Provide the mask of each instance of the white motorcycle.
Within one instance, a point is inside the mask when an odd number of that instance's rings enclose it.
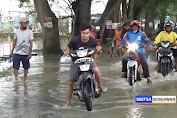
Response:
[[[137,77],[140,81],[141,79],[140,75],[138,75],[138,67],[139,69],[138,62],[138,51],[137,53],[138,48],[140,48],[144,46],[139,46],[139,45],[135,43],[131,43],[127,45],[126,48],[128,49],[127,52],[127,56],[126,58],[128,62],[127,63],[127,79],[129,83],[130,86],[134,86],[132,85],[137,81]]]

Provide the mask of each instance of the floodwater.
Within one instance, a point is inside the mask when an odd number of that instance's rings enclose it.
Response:
[[[111,60],[107,51],[104,51],[102,55],[98,59],[97,63],[100,69],[102,76],[103,84],[109,89],[107,93],[102,94],[102,96],[98,99],[94,99],[94,109],[92,112],[88,112],[83,102],[79,101],[74,95],[72,101],[72,106],[66,110],[61,107],[66,103],[66,97],[67,84],[69,69],[70,64],[59,64],[59,57],[53,56],[48,56],[44,58],[40,51],[33,51],[39,55],[32,57],[31,62],[31,67],[28,78],[27,83],[23,83],[23,70],[21,67],[19,76],[20,80],[17,84],[14,80],[12,68],[12,64],[7,62],[1,62],[0,65],[1,69],[0,70],[0,118],[177,118],[177,105],[139,105],[135,104],[135,96],[140,95],[173,96],[177,96],[177,72],[165,78],[153,70],[156,64],[155,57],[155,53],[152,51],[148,51],[149,55],[148,63],[149,63],[151,73],[152,85],[148,85],[145,79],[137,83],[131,88],[126,81],[120,77],[121,73],[121,66],[120,57],[116,56],[114,60]],[[36,43],[34,46],[36,50],[42,45],[36,46],[40,43]]]

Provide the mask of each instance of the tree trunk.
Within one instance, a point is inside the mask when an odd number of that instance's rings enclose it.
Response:
[[[152,35],[154,31],[154,27],[150,27],[149,25],[149,21],[150,22],[154,23],[154,14],[153,13],[149,14],[146,13],[145,18],[146,19],[145,26],[145,31],[148,37],[151,38]],[[154,25],[154,24],[153,23],[153,25]]]
[[[119,23],[120,21],[120,7],[121,1],[120,1],[115,5],[117,6],[113,6],[115,7],[110,11],[112,13],[110,14],[108,19],[113,21],[113,23]],[[105,39],[109,37],[113,37],[114,35],[115,30],[114,29],[110,30],[112,29],[107,30],[109,29],[105,29],[103,34],[102,39]],[[103,40],[102,42],[104,45],[107,41],[108,40]]]
[[[164,23],[165,21],[166,16],[167,14],[167,10],[165,9],[161,9],[161,13],[160,11],[161,14],[160,19],[160,23]]]
[[[128,0],[122,0],[122,16],[123,14],[122,20],[124,21],[128,18],[127,13],[127,5],[126,1]]]
[[[134,6],[133,15],[133,19],[140,20],[141,10],[140,6]]]
[[[109,0],[103,13],[100,19],[101,34],[102,37],[103,35],[104,29],[105,31],[106,22],[108,19],[110,12],[119,1],[122,1],[120,0]],[[102,41],[103,43],[107,41],[106,40],[105,38],[102,38]]]
[[[135,0],[130,0],[128,4],[128,8],[127,13],[128,19],[129,19],[133,20],[133,16],[134,6]]]
[[[60,46],[59,30],[58,27],[58,20],[54,13],[51,10],[47,0],[34,0],[35,7],[39,18],[39,21],[42,27],[43,33],[42,32],[43,36],[43,54],[61,54],[63,53]],[[43,21],[46,16],[52,18],[53,28],[51,28],[49,29],[44,27],[44,21]]]
[[[80,34],[80,30],[82,25],[84,24],[88,24],[90,23],[91,15],[91,0],[77,0],[73,2],[72,5],[75,15],[74,31],[73,36],[81,35]]]
[[[133,17],[134,5],[135,0],[130,0],[129,3],[128,16],[129,19],[133,20]]]
[[[113,22],[117,23],[120,22],[121,18],[120,20],[120,7],[121,1],[119,1],[113,9],[112,11],[113,17]]]

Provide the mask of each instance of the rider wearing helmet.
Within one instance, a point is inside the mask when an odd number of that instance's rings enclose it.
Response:
[[[149,41],[146,40],[147,38],[146,34],[140,31],[141,23],[140,21],[134,20],[133,20],[130,25],[130,27],[131,31],[127,33],[123,39],[121,44],[122,44],[123,47],[126,43],[132,43],[136,42],[137,44],[143,46],[147,46],[145,47],[149,46]],[[144,73],[144,77],[147,78],[147,82],[148,84],[152,84],[152,81],[150,79],[149,69],[147,61],[147,55],[144,49],[145,48],[139,48],[138,50],[138,54],[142,68]],[[126,54],[122,57],[122,66],[123,64],[122,70],[123,74],[122,75],[123,78],[126,78],[127,72],[127,64],[126,55],[128,54],[124,53]]]
[[[125,22],[123,24],[122,32],[121,33],[121,37],[119,38],[123,39],[123,38],[128,31],[130,31],[130,26],[131,20],[125,20]]]
[[[167,23],[166,21],[164,28],[165,26],[165,31],[161,31],[157,36],[154,42],[155,45],[162,42],[163,41],[169,41],[171,43],[175,43],[176,44],[177,43],[176,38],[177,40],[177,34],[176,33],[172,31],[174,27],[174,25],[172,21],[168,21]],[[175,64],[176,71],[177,69],[177,50],[175,49],[173,49],[173,57],[174,55],[176,66]],[[157,68],[158,70],[158,67]]]

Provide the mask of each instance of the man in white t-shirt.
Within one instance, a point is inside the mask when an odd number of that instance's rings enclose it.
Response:
[[[14,36],[13,47],[10,55],[12,56],[13,54],[13,66],[14,70],[15,80],[18,81],[18,71],[20,66],[20,62],[22,62],[24,70],[24,81],[26,82],[28,71],[28,70],[30,67],[29,59],[31,58],[32,49],[33,39],[33,34],[32,30],[28,29],[27,30],[28,22],[29,22],[27,18],[22,18],[19,23],[20,23],[20,28],[16,30]]]

